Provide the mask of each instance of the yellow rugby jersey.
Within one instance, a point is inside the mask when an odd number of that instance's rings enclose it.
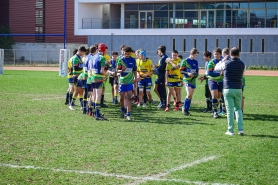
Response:
[[[72,58],[74,57],[71,57],[68,62],[68,78],[72,78],[73,77],[73,73],[72,62]]]
[[[110,61],[111,59],[109,55],[105,54],[102,56],[107,60],[105,61]]]
[[[148,60],[144,61],[141,60],[139,58],[137,62],[136,60],[137,66],[137,72],[138,72],[140,76],[147,73],[151,72],[153,70],[152,66],[152,62],[151,60],[147,58],[147,59]],[[152,75],[147,76],[149,77],[145,77],[147,78],[151,78]]]
[[[131,57],[134,58],[136,58],[136,54],[135,53],[131,53]]]
[[[166,67],[166,71],[168,71],[168,82],[179,82],[183,80],[181,80],[181,76],[180,69],[179,68],[175,69],[170,63],[167,63]],[[179,65],[180,65],[181,59],[178,58],[178,59],[172,61],[174,64]]]

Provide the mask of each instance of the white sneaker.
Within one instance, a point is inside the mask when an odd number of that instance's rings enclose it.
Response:
[[[126,116],[126,118],[129,122],[131,120],[130,116]]]
[[[235,134],[233,133],[228,131],[224,134],[232,136]]]
[[[74,106],[69,106],[70,111],[71,110],[74,110]]]
[[[244,136],[244,131],[242,130],[237,133],[242,136],[243,134]]]
[[[145,107],[147,106],[145,102],[143,105],[143,108],[147,108]]]

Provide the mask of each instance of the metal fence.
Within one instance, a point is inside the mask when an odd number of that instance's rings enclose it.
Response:
[[[59,66],[59,50],[24,50],[10,49],[12,50],[4,49],[4,65],[9,65],[16,66],[20,65],[27,66]],[[278,52],[251,52],[253,53],[247,52],[241,52],[240,57],[247,67],[252,66],[259,66],[278,67]],[[155,51],[147,51],[147,57],[151,59],[154,64],[158,63],[159,59]],[[204,67],[205,63],[202,55],[203,51],[201,51],[197,59],[200,67]],[[184,58],[188,57],[190,52],[186,51],[187,52],[179,52]],[[166,54],[170,57],[172,53],[168,52]]]
[[[15,65],[13,66],[19,65],[38,66],[58,66],[59,64],[59,50],[32,50],[12,49],[5,49],[4,52],[4,65]]]

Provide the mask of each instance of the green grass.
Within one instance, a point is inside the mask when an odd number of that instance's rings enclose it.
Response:
[[[0,163],[22,166],[30,166],[41,167],[41,169],[11,168],[0,164],[0,184],[131,184],[135,181],[127,178],[107,177],[101,175],[54,171],[50,169],[61,169],[127,175],[135,177],[142,177],[153,176],[174,168],[211,156],[216,156],[216,159],[198,164],[166,174],[163,178],[180,180],[184,182],[160,181],[138,181],[138,184],[146,184],[150,185],[163,184],[171,185],[178,184],[188,184],[183,181],[195,182],[238,184],[278,184],[278,131],[277,127],[278,119],[278,90],[277,77],[246,77],[244,123],[246,135],[242,137],[237,135],[231,137],[224,134],[227,128],[226,118],[212,119],[209,113],[199,113],[205,105],[204,90],[204,84],[198,84],[194,96],[191,111],[193,116],[185,117],[179,112],[172,112],[166,113],[153,107],[145,110],[133,108],[131,116],[133,120],[129,122],[119,118],[119,106],[111,105],[110,84],[107,83],[105,99],[110,108],[103,108],[102,112],[108,117],[110,121],[97,122],[90,117],[83,115],[78,109],[71,111],[64,104],[64,96],[68,86],[66,78],[58,77],[58,72],[10,71],[6,71],[0,78]],[[185,93],[183,88],[183,98]],[[155,95],[154,99],[158,102]]]

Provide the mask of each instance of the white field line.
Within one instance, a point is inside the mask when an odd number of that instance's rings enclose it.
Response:
[[[206,157],[195,161],[191,163],[185,164],[181,166],[180,166],[167,170],[164,172],[148,177],[148,179],[141,179],[134,182],[128,185],[137,185],[145,182],[149,180],[153,180],[160,179],[162,177],[164,177],[173,172],[187,168],[201,163],[216,159],[218,157],[214,156],[209,156],[211,157]],[[188,181],[187,183],[201,184],[205,184],[206,183],[200,182],[194,182]],[[178,180],[177,178],[176,180]]]
[[[106,177],[113,177],[127,179],[135,180],[137,182],[155,181],[174,182],[178,182],[191,184],[202,185],[210,185],[208,184],[215,185],[234,185],[232,184],[210,183],[199,182],[197,181],[192,181],[177,179],[172,179],[160,178],[172,172],[186,168],[202,162],[205,162],[209,160],[212,160],[217,157],[213,156],[210,157],[201,159],[196,161],[192,163],[186,164],[182,166],[168,170],[166,172],[158,174],[153,176],[145,177],[139,177],[126,175],[116,174],[112,174],[94,171],[90,171],[68,170],[52,168],[39,167],[31,166],[24,166],[9,164],[0,164],[0,166],[13,168],[24,169],[44,170],[50,170],[56,172],[75,173],[79,174],[83,174],[98,175]]]

